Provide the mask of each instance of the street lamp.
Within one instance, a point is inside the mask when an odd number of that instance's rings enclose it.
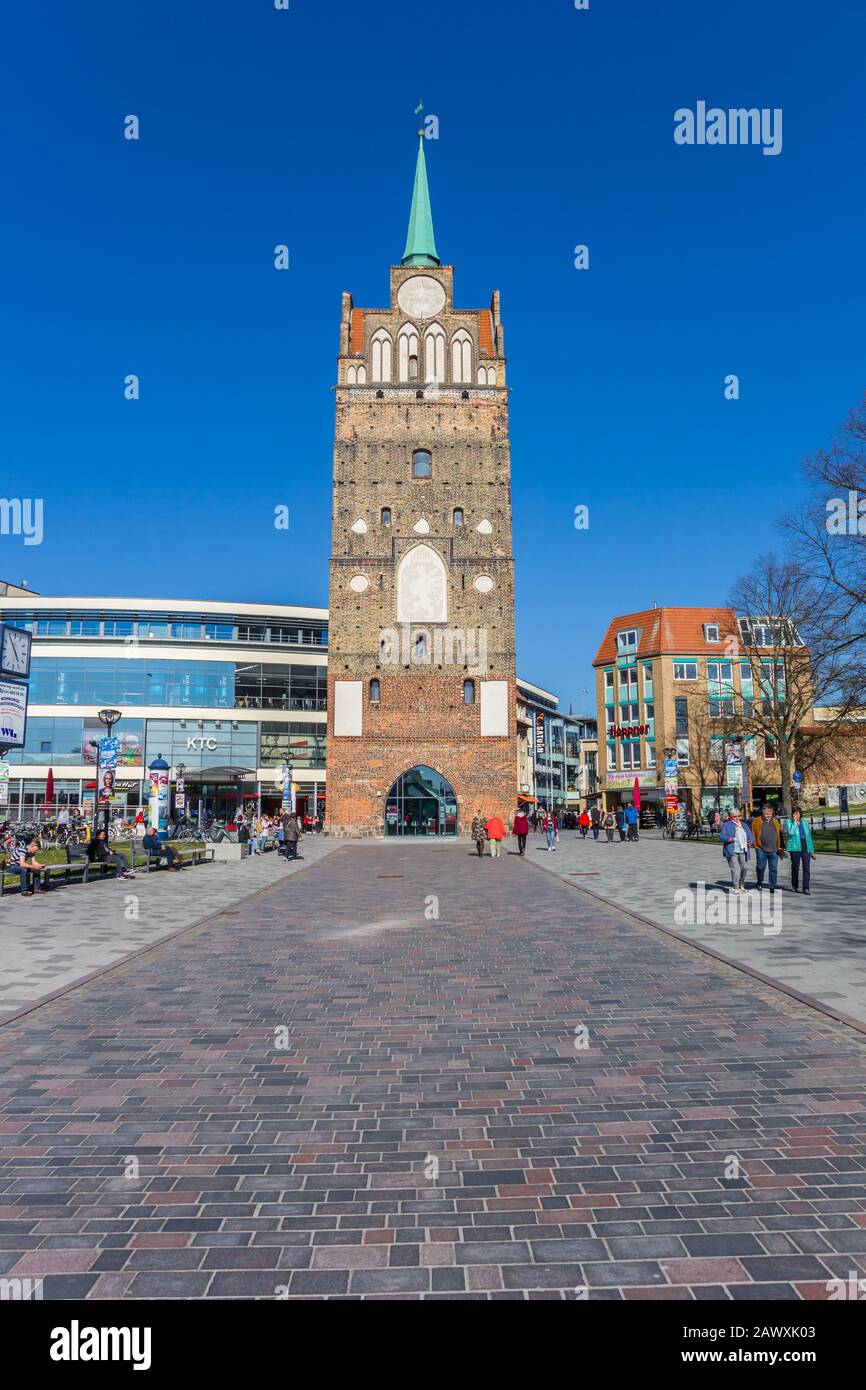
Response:
[[[112,729],[119,721],[121,717],[121,712],[111,707],[98,711],[97,717],[106,729],[106,739],[110,738]],[[97,765],[96,788],[94,803],[94,838],[98,827],[100,785],[99,781],[101,773],[101,753],[102,739],[97,740]],[[110,803],[106,799],[104,815],[106,838],[108,838],[110,811]]]

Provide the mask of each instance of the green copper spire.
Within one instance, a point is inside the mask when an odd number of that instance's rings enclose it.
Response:
[[[436,249],[424,151],[424,133],[419,131],[419,146],[412,203],[406,245],[402,260],[403,266],[439,266],[441,263]]]

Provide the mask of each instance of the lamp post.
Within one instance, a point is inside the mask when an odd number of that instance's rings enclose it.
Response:
[[[100,786],[100,777],[102,773],[102,748],[103,738],[97,740],[97,765],[96,788],[94,803],[94,839],[98,829]],[[106,729],[105,739],[109,739],[113,728],[119,721],[121,717],[121,712],[111,707],[98,711],[97,717]],[[106,799],[104,813],[104,829],[108,838],[110,814],[110,803]],[[116,760],[112,773],[116,771]]]

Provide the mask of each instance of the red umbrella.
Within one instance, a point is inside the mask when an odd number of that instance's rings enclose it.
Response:
[[[640,811],[641,801],[639,779],[635,777],[633,789],[633,800],[636,810]]]
[[[45,799],[45,807],[46,813],[53,804],[54,798],[54,783],[53,770],[49,768],[47,776]]]

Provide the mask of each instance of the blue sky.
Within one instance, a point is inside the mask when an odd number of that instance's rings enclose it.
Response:
[[[439,255],[455,265],[457,303],[476,308],[501,289],[509,359],[519,671],[580,709],[591,705],[591,660],[611,615],[658,604],[717,604],[755,555],[777,543],[773,518],[803,494],[799,460],[825,441],[866,388],[866,211],[862,69],[866,16],[861,0],[595,1],[582,13],[568,0],[441,0],[433,9],[380,0],[293,0],[285,13],[268,0],[151,0],[141,7],[91,0],[84,6],[19,7],[5,20],[3,269],[0,416],[5,496],[44,497],[45,537],[41,547],[0,536],[0,575],[47,593],[120,594],[326,604],[335,364],[341,290],[361,305],[386,302],[389,265],[402,255],[413,175],[417,100],[440,119],[440,138],[426,146]],[[674,110],[708,105],[783,108],[783,153],[767,158],[758,147],[676,146]],[[140,141],[123,139],[123,118],[133,112],[141,121]],[[291,271],[273,270],[275,244],[290,246]],[[141,400],[124,401],[123,378],[140,375]],[[575,244],[590,246],[590,271],[574,270]],[[274,530],[273,508],[289,505],[291,530]],[[590,506],[590,530],[574,530],[575,505]],[[740,376],[740,400],[724,400],[726,374]]]

